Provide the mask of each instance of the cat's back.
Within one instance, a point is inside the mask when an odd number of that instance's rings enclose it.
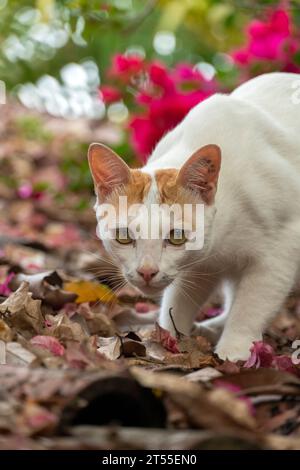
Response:
[[[285,73],[272,73],[257,77],[247,82],[228,95],[217,94],[209,98],[192,109],[181,123],[161,140],[148,161],[146,169],[179,167],[190,157],[191,153],[200,147],[212,143],[220,146],[223,152],[224,157],[230,156],[231,161],[237,158],[248,157],[251,153],[256,152],[264,146],[274,146],[281,153],[289,155],[300,163],[300,75]]]
[[[261,111],[268,113],[273,116],[274,120],[287,126],[291,123],[293,129],[300,127],[300,74],[288,73],[277,73],[264,74],[253,79],[240,86],[232,92],[230,96],[259,107]],[[295,117],[299,118],[295,122]]]

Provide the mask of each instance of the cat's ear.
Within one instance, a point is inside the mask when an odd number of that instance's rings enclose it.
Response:
[[[183,187],[199,194],[205,203],[210,204],[213,202],[217,187],[218,178],[221,164],[221,149],[216,145],[211,144],[203,147],[196,151],[186,162],[180,170],[178,175],[177,180]]]
[[[126,163],[114,152],[103,144],[96,143],[92,143],[89,148],[88,153],[88,159],[90,168],[93,178],[96,192],[102,199],[109,195],[109,193],[117,187],[129,183],[131,177],[130,170]]]

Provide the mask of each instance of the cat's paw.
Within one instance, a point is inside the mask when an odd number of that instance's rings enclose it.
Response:
[[[250,350],[253,343],[252,339],[235,340],[230,341],[220,341],[217,345],[215,351],[218,356],[223,360],[228,360],[232,362],[240,361],[245,361],[249,358],[250,354]]]

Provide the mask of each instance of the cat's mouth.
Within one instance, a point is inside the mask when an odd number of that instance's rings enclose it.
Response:
[[[149,282],[147,283],[141,280],[131,279],[126,276],[127,281],[134,287],[138,289],[144,296],[158,295],[163,292],[168,285],[170,285],[173,280],[168,278],[163,280],[153,282]]]

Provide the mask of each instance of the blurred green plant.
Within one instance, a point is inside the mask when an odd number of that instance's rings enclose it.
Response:
[[[85,58],[93,58],[103,72],[108,66],[111,56],[116,53],[134,49],[152,59],[156,57],[162,58],[169,66],[183,60],[193,63],[203,60],[210,62],[218,61],[217,52],[227,52],[231,47],[240,45],[244,25],[255,16],[264,14],[264,9],[280,4],[279,0],[113,0],[28,0],[21,2],[14,0],[0,0],[0,78],[5,81],[8,89],[13,89],[16,85],[29,81],[35,81],[42,75],[50,72],[57,77],[62,66],[70,62],[79,62]],[[167,54],[157,51],[154,46],[155,34],[160,31],[173,32],[176,42],[176,46],[173,51]],[[294,0],[290,4],[300,18],[300,7],[299,0]]]
[[[20,134],[20,136],[26,139],[31,140],[35,140],[47,144],[53,139],[53,135],[50,131],[45,129],[41,120],[38,116],[34,116],[30,115],[28,116],[24,115],[26,116],[21,116],[16,118],[15,125]]]

